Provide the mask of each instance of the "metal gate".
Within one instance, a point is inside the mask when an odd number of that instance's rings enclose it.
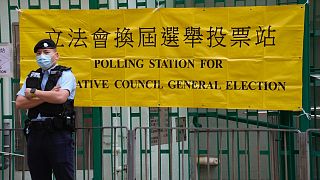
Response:
[[[301,167],[308,167],[310,179],[320,179],[320,156],[318,132],[312,129],[307,132],[307,140],[298,142],[310,144],[303,146],[297,145],[297,140],[302,138],[296,129],[304,132],[309,128],[319,128],[319,92],[320,67],[318,50],[320,43],[320,3],[316,0],[251,0],[115,0],[49,0],[45,1],[35,0],[22,1],[18,0],[0,0],[0,42],[12,42],[14,49],[14,78],[0,78],[1,94],[1,130],[24,126],[20,122],[24,117],[24,113],[16,111],[14,107],[15,94],[19,87],[19,49],[18,14],[15,8],[30,9],[108,9],[186,7],[261,6],[303,3],[310,2],[306,6],[306,16],[303,71],[303,108],[306,112],[242,110],[166,108],[122,107],[77,108],[78,122],[78,129],[75,137],[77,141],[76,161],[78,172],[77,179],[126,179],[129,168],[136,167],[132,172],[138,180],[145,177],[160,179],[184,179],[299,179],[306,176],[299,176]],[[11,152],[1,155],[1,179],[15,179],[16,174],[27,170],[20,155],[24,154],[24,138],[20,133],[11,134],[15,131],[1,131],[1,152]],[[128,155],[134,150],[135,164],[129,167]],[[136,137],[133,149],[129,148],[126,141],[134,135]],[[310,165],[302,164],[300,158],[310,160]],[[258,128],[263,130],[252,130],[241,131],[246,128]],[[300,157],[302,151],[310,155]],[[16,180],[28,174],[21,173]],[[277,130],[277,134],[272,128],[288,130]],[[103,131],[100,127],[110,127]],[[307,147],[300,151],[298,147]],[[124,127],[119,129],[113,127]]]
[[[311,161],[311,169],[308,160],[313,151],[313,145],[309,145],[310,140],[314,137],[314,133],[319,133],[320,129],[310,129],[305,134],[297,130],[256,128],[201,128],[169,127],[138,127],[130,130],[126,127],[100,127],[98,128],[77,128],[74,138],[77,145],[75,157],[81,156],[79,145],[82,141],[89,142],[87,146],[81,163],[75,162],[77,171],[75,175],[76,179],[103,179],[107,180],[120,179],[127,179],[131,180],[138,179],[144,180],[163,179],[177,179],[181,180],[190,179],[194,180],[201,179],[257,179],[261,180],[268,179],[311,179],[314,175]],[[1,172],[1,179],[30,179],[29,173],[24,166],[18,170],[15,163],[26,164],[26,149],[22,148],[20,152],[14,151],[15,147],[21,143],[25,144],[25,140],[20,142],[14,141],[14,137],[22,133],[22,129],[9,129],[0,131],[10,142],[3,153],[7,168]],[[99,149],[91,142],[94,131],[107,138],[102,141],[103,147]],[[91,159],[94,153],[103,153],[102,163],[98,167],[92,166]],[[95,173],[94,168],[103,172],[100,177]],[[161,134],[168,134],[164,139]],[[84,133],[84,139],[79,138]],[[154,134],[158,134],[155,139]]]

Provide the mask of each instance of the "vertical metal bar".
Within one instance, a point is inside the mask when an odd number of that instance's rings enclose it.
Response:
[[[102,161],[102,145],[101,143],[102,135],[100,131],[100,128],[98,129],[93,129],[92,133],[93,143],[94,144],[93,149],[93,174],[96,180],[97,179],[102,179],[102,171],[101,167]],[[92,126],[94,127],[102,127],[102,108],[100,107],[94,107],[96,108],[91,108],[93,109],[92,120]]]
[[[272,152],[270,150],[270,146],[272,146],[272,143],[270,143],[270,133],[272,132],[268,131],[267,134],[268,151],[269,155],[268,153],[268,177],[270,180],[272,176],[271,161],[271,154]],[[269,127],[269,122],[267,122],[268,124]],[[267,117],[268,119],[268,114]],[[268,126],[267,128],[269,128]]]
[[[27,147],[25,142],[23,153],[24,152],[23,162],[22,175],[22,180],[26,179],[25,178],[25,168],[27,163],[25,162],[27,161],[26,157]]]
[[[275,179],[275,170],[274,155],[274,140],[273,142],[274,138],[272,130],[270,133],[269,131],[269,137],[268,141],[270,141],[271,138],[270,149],[269,147],[270,156],[271,162],[270,160],[270,165],[269,170],[270,168],[271,174],[270,179]]]
[[[184,140],[186,129],[185,127],[184,130],[182,132],[182,180],[184,180]]]
[[[222,149],[222,132],[223,131],[219,130],[219,159],[220,173],[220,180],[222,180],[222,175],[223,177],[222,171],[223,173],[222,168],[222,161],[223,163],[222,158],[222,152],[223,154]]]
[[[257,158],[258,172],[258,180],[260,180],[260,141],[259,143],[260,137],[260,131],[257,131]]]
[[[250,168],[249,169],[248,158],[249,151],[248,142],[248,138],[247,140],[248,135],[248,131],[245,131],[245,176],[247,180],[248,178],[248,172]]]
[[[195,163],[194,168],[194,180],[198,180],[198,167],[197,163],[198,159],[197,151],[198,147],[196,147],[197,145],[196,141],[197,139],[198,138],[194,137],[194,147],[193,145],[194,149],[193,148],[194,152],[194,157],[193,155],[194,159],[194,165]],[[194,132],[198,134],[198,132],[197,130]]]
[[[310,177],[308,172],[309,166],[308,155],[307,151],[308,141],[307,137],[308,131],[303,133],[298,133],[299,139],[299,145],[298,143],[299,149],[299,159],[298,168],[300,171],[298,179],[303,179],[310,180]]]
[[[247,131],[246,135],[247,135],[246,141],[247,143],[247,149],[246,158],[247,166],[248,168],[246,172],[247,174],[247,179],[251,179],[250,166],[251,168],[250,161],[250,148],[249,144],[250,140],[249,141],[250,137],[250,132]],[[246,127],[249,128],[249,122],[248,124],[249,116],[248,110],[246,110],[247,113],[246,114],[247,124],[246,122]]]
[[[316,84],[318,80],[314,78],[313,79],[313,105],[314,109],[313,114],[314,115],[312,127],[318,127],[317,122],[317,96],[316,92],[318,91],[316,91],[317,87]],[[318,161],[313,162],[315,163],[315,169],[320,166],[317,165],[319,165]],[[318,141],[316,141],[312,143],[316,148],[318,144]],[[318,171],[316,171],[315,173],[316,175],[314,176],[318,177]],[[313,164],[312,160],[310,163],[311,164]]]
[[[239,180],[241,176],[241,166],[240,161],[241,161],[240,146],[240,140],[239,136],[240,132],[238,130],[236,134],[237,134],[237,170],[238,168],[237,176]],[[236,128],[239,128],[239,119],[238,114],[237,112],[236,121]]]
[[[145,176],[147,180],[149,176],[148,175],[148,157],[147,150],[148,152],[147,143],[147,130],[149,129],[145,128],[144,131],[145,129],[145,139],[144,137],[145,143]],[[150,151],[151,153],[151,149],[150,147]],[[151,155],[150,158],[151,160]],[[151,142],[150,143],[151,145]],[[142,180],[142,177],[141,178]]]
[[[77,161],[78,163],[77,159],[78,145],[77,147],[78,143],[77,133],[78,131],[77,128],[73,134],[74,134],[74,163],[75,167],[74,165],[75,169],[74,174],[74,178],[77,179],[77,172],[76,172],[78,168],[77,165],[78,164]]]
[[[81,146],[82,150],[82,171],[83,179],[85,179],[86,173],[85,175],[86,160],[85,162],[86,158],[85,155],[86,151],[85,144],[85,133],[87,132],[86,129],[83,129],[81,130],[82,134],[82,148]],[[82,116],[82,118],[81,121],[82,127],[84,127],[84,119]],[[82,115],[83,117],[84,116],[84,112],[83,110],[84,110],[82,107]]]
[[[207,152],[207,179],[210,179],[210,165],[209,161],[210,163],[209,150],[209,146],[210,148],[209,143],[210,145],[209,136],[209,129],[207,129],[206,136],[207,134],[206,140],[207,140],[206,144],[207,148],[206,146]]]
[[[310,53],[310,37],[309,16],[309,5],[307,2],[305,5],[305,16],[304,29],[303,58],[303,78],[302,83],[303,81],[302,91],[303,95],[302,96],[303,100],[302,101],[302,106],[306,113],[310,113],[310,62],[309,55],[310,57],[309,51]],[[300,116],[299,126],[301,131],[305,131],[310,127],[310,123],[307,117],[305,116]],[[299,3],[304,3],[307,1],[305,0],[298,0]]]
[[[209,157],[210,151],[209,152],[210,148],[210,144],[209,137],[209,132],[210,132],[208,128],[210,127],[209,123],[209,119],[207,115],[206,118],[206,125],[207,129],[206,133],[207,137],[206,136],[207,141],[206,144],[207,148],[206,146],[207,154],[207,178],[210,179],[210,155]],[[208,114],[208,108],[206,108],[206,114]],[[205,3],[203,3],[204,5],[205,7]]]
[[[117,144],[117,128],[115,127],[113,127],[114,131],[114,137],[113,135],[114,140],[112,145],[113,149],[113,164],[114,170],[113,168],[114,178],[117,179],[117,163],[116,165],[117,158],[116,160],[117,152],[116,146]]]
[[[152,157],[151,159],[152,155],[152,142],[151,144],[152,140],[151,138],[152,129],[149,129],[148,133],[149,132],[148,140],[149,138],[149,147],[148,145],[149,149],[149,161],[150,167],[149,172],[150,170],[149,175],[149,179],[152,179]],[[146,146],[147,148],[147,143]],[[155,126],[154,128],[156,128]]]
[[[139,149],[140,169],[140,179],[142,179],[143,170],[142,165],[142,153],[143,147],[142,149],[143,145],[142,147],[143,143],[142,138],[142,130],[141,126],[142,128],[141,115],[141,107],[138,109],[140,110],[139,119],[139,128],[140,126],[139,131],[139,143],[140,147]],[[146,148],[147,146],[145,145],[145,149],[148,149]]]
[[[15,102],[15,96],[12,96],[11,98],[12,118],[12,126],[11,124],[12,129],[15,129],[15,123],[14,123],[15,121],[14,116],[15,118],[15,113],[14,108],[15,110],[15,105],[14,100]],[[19,133],[17,130],[14,130],[12,133],[12,139],[10,139],[12,146],[12,152],[15,152],[16,150],[16,134]],[[13,169],[12,174],[14,180],[15,177],[15,160],[17,159],[18,160],[21,158],[17,157],[15,157],[17,158],[12,160],[12,165]],[[11,86],[11,91],[12,95],[15,94],[14,89],[14,80],[15,79],[11,78],[11,84],[10,88]]]
[[[10,8],[11,10],[10,5],[11,7],[10,2],[10,0],[8,0],[8,7],[7,5],[8,11],[8,18],[9,24],[8,22],[9,26],[9,41],[12,42],[12,30],[11,27],[12,29],[11,24],[12,24],[11,19],[11,15]],[[0,42],[2,42],[1,39],[1,32],[0,35]],[[1,19],[0,21],[0,27],[1,25]],[[0,33],[1,31],[1,26],[0,28]]]
[[[294,134],[291,133],[293,132],[287,132],[288,136],[288,147],[287,145],[288,149],[288,170],[290,170],[288,174],[288,179],[293,179],[291,178],[296,176],[295,164],[294,157],[295,159],[294,154],[293,155],[295,147],[294,146],[295,138]]]
[[[172,172],[172,152],[173,154],[172,149],[172,143],[173,139],[172,138],[172,133],[171,124],[170,122],[170,127],[169,134],[170,138],[168,139],[170,139],[169,146],[169,179],[171,180],[172,178],[173,173]]]
[[[280,170],[281,164],[281,158],[280,153],[281,151],[279,147],[281,142],[281,137],[279,132],[274,132],[273,134],[274,150],[273,148],[274,162],[274,176],[275,178],[273,179],[277,180],[281,178]]]
[[[158,127],[158,179],[161,180],[161,136],[160,131],[161,133],[160,124]],[[159,114],[158,122],[160,123],[160,116]]]
[[[110,122],[111,126],[111,136],[110,141],[111,139],[110,148],[110,157],[111,175],[112,180],[116,179],[115,178],[114,175],[114,171],[115,167],[114,166],[114,162],[113,160],[115,151],[114,150],[114,130],[113,119],[114,121],[113,116],[113,108],[111,108],[111,124]]]
[[[9,136],[9,148],[10,148],[8,152],[10,152],[10,154],[8,156],[9,159],[8,160],[9,166],[8,164],[9,170],[8,174],[9,176],[9,180],[13,179],[11,178],[13,177],[14,179],[14,176],[12,176],[11,171],[12,173],[12,168],[11,159],[15,157],[15,156],[12,155],[13,152],[12,151],[11,136],[12,130],[8,130]]]
[[[4,92],[3,83],[3,78],[1,78],[0,81],[0,85],[1,95],[0,93],[1,99],[1,114],[2,112],[1,117],[2,117],[1,120],[1,124],[2,130],[0,131],[1,133],[1,141],[2,139],[1,148],[2,146],[1,151],[4,152],[5,152],[5,148],[4,145],[5,147],[4,140],[5,142],[4,137],[5,139],[4,132],[4,120],[3,116],[4,110],[4,101],[3,97],[4,99],[3,93],[4,95],[3,90]],[[3,155],[1,159],[1,160],[3,167],[1,169],[2,179],[5,179],[5,171],[4,167],[5,161],[5,155]]]
[[[191,177],[191,166],[190,168],[191,164],[191,160],[192,156],[191,154],[191,150],[190,143],[191,145],[190,140],[190,130],[188,130],[188,143],[187,145],[188,153],[187,157],[188,155],[188,162],[187,160],[188,164],[188,178],[186,179],[191,179],[192,175]],[[190,127],[190,122],[191,121],[187,120],[187,126],[185,127]],[[189,118],[189,109],[187,109],[188,116]]]
[[[124,153],[123,149],[124,151],[123,140],[123,130],[124,129],[120,128],[120,136],[121,150],[120,149],[121,155],[121,179],[123,180],[124,178],[124,170],[123,172],[124,168],[124,155],[123,151]],[[120,124],[121,128],[123,124],[122,123],[122,112],[120,108],[121,117]]]
[[[175,129],[176,139],[175,141],[178,147],[177,148],[177,153],[178,159],[177,157],[178,161],[177,159],[178,166],[178,170],[175,171],[178,172],[178,180],[182,179],[181,178],[181,172],[182,174],[181,167],[181,159],[180,161],[181,155],[181,144],[180,146],[181,140],[181,132],[180,132],[181,130],[179,129],[180,127],[179,109],[179,108],[177,108],[177,117],[175,119],[176,124],[175,125]]]
[[[149,173],[149,179],[152,179],[152,170],[151,166],[152,162],[152,158],[151,158],[153,154],[152,153],[151,148],[152,150],[152,136],[151,136],[153,129],[149,129],[148,133],[149,132],[148,140],[149,138],[149,151],[150,149],[149,154],[149,162],[150,166]],[[150,124],[150,107],[149,109],[149,126]],[[146,145],[146,150],[147,148],[147,143]],[[146,175],[146,179],[148,178]]]
[[[90,136],[91,133],[89,128],[88,131],[88,147],[87,154],[88,152],[87,162],[88,166],[86,167],[88,167],[87,172],[87,180],[90,180],[90,150],[91,144],[90,146],[91,142],[90,140],[91,138],[91,134]]]
[[[170,119],[171,115],[170,117],[170,113],[172,112],[172,109],[168,108],[168,114],[167,118],[168,126],[166,126],[170,129],[167,129],[168,137],[167,136],[168,141],[169,151],[169,168],[168,166],[169,170],[169,180],[173,179],[172,178],[172,125]]]
[[[229,180],[231,176],[230,175],[230,144],[229,140],[230,142],[229,138],[230,139],[229,135],[229,131],[226,131],[226,141],[227,153],[228,151],[227,156],[227,170],[228,180]],[[229,128],[229,111],[227,110],[226,126],[226,128]]]
[[[158,179],[161,180],[161,131],[162,129],[160,128],[161,126],[160,108],[158,108]]]
[[[200,156],[200,152],[201,154],[200,147],[200,143],[199,132],[198,130],[197,137],[197,171],[198,175],[197,178],[200,179],[200,172],[201,174],[200,169],[200,162],[199,164]]]
[[[283,173],[281,172],[282,164],[282,158],[281,154],[282,150],[281,147],[282,139],[281,132],[276,133],[278,134],[277,140],[278,138],[277,149],[277,153],[278,157],[277,158],[278,162],[277,171],[279,178],[279,179],[283,179]]]
[[[313,22],[312,29],[313,33],[314,31],[313,44],[313,48],[312,46],[313,52],[313,64],[316,65],[316,61],[318,56],[318,51],[316,51],[317,47],[317,41],[315,37],[320,35],[316,35],[315,30],[320,27],[317,27],[316,24],[320,25],[319,24],[315,19]],[[317,10],[319,11],[317,3],[317,1],[312,1],[312,5],[311,5],[313,8],[313,14],[312,16],[314,20],[317,16],[316,14]],[[318,126],[313,126],[316,127]],[[315,105],[314,107],[316,107]],[[316,113],[314,114],[316,115]],[[316,120],[316,116],[315,117]]]
[[[310,47],[310,39],[309,14],[309,5],[307,2],[305,5],[305,10],[304,39],[303,58],[303,86],[302,90],[303,94],[303,102],[302,102],[304,110],[308,113],[310,112],[309,92],[310,86],[309,87],[310,81],[309,77],[310,75],[310,61],[309,57]],[[310,127],[309,121],[306,116],[300,116],[300,130],[304,131],[308,128]],[[297,0],[299,1],[297,2],[302,4],[306,2],[308,0]],[[316,5],[314,3],[314,8],[315,6]],[[313,3],[317,2],[313,1]],[[316,22],[315,19],[314,22]],[[314,52],[316,51],[315,49]]]
[[[284,159],[285,163],[285,179],[288,180],[288,168],[287,153],[287,142],[286,138],[287,140],[286,136],[286,132],[283,132],[284,136],[284,155],[285,161]]]
[[[232,153],[232,157],[231,157],[233,160],[233,162],[235,161],[234,145],[234,133],[235,135],[234,130],[232,130],[231,136],[232,136],[231,140],[232,146],[231,144]],[[235,178],[235,164],[237,163],[233,163],[232,162],[232,180],[236,179]]]
[[[220,148],[219,143],[220,145],[219,137],[220,139],[219,135],[219,131],[215,131],[216,137],[216,147],[218,148],[216,148],[218,155],[217,154],[218,160],[218,168],[217,173],[218,171],[218,175],[217,179],[220,179],[221,174],[220,173],[221,165],[220,152]],[[216,117],[216,128],[220,127],[219,126],[219,122],[218,124],[219,120],[218,122],[218,117]],[[218,110],[216,110],[217,112],[218,114]]]
[[[12,77],[10,82],[11,84],[11,89],[10,89],[12,94],[11,98],[12,117],[11,116],[12,123],[11,128],[13,129],[17,128],[15,126],[15,118],[14,120],[15,114],[15,110],[14,112],[15,106],[15,102],[14,104],[15,98],[14,100],[15,96],[13,94],[15,94],[14,87],[14,80]],[[10,141],[12,145],[11,148],[11,152],[15,152],[16,150],[16,135],[18,132],[17,130],[13,130],[12,133],[12,139],[11,137]],[[11,163],[12,163],[13,170],[12,173],[13,180],[15,179],[15,164],[16,160],[19,160],[19,157],[14,157],[16,158],[13,158]]]
[[[317,127],[317,108],[316,110],[317,104],[317,96],[316,92],[318,91],[316,91],[317,87],[316,84],[318,80],[314,78],[313,79],[313,95],[310,96],[313,96],[313,104],[314,110],[313,112],[314,116],[313,121],[314,123],[310,126],[314,127]]]
[[[90,0],[89,3],[89,9],[98,9],[99,0]]]
[[[127,132],[128,136],[128,140],[127,145],[128,149],[127,162],[128,165],[127,170],[128,168],[127,179],[130,180],[134,180],[135,178],[135,173],[134,169],[135,165],[135,158],[134,154],[135,146],[135,132],[137,131],[132,130],[128,130]]]
[[[310,144],[311,146],[310,142],[313,143],[310,140],[310,133],[312,132],[308,131],[307,130],[305,140],[306,156],[307,160],[306,158],[307,166],[307,177],[306,175],[307,179],[305,180],[310,180],[311,178],[311,169],[312,167],[310,163],[311,163],[310,158],[311,160],[310,153],[311,155],[310,150]]]
[[[310,169],[309,175],[310,173],[311,178],[316,178],[318,177],[314,177],[315,172],[313,172],[317,170],[317,167],[314,167],[314,164],[316,160],[315,155],[315,144],[313,140],[313,138],[315,138],[312,131],[306,131],[309,132],[308,135],[309,147],[308,145],[309,151],[309,160],[310,166],[309,171]]]

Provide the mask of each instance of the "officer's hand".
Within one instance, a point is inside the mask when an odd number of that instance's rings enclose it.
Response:
[[[30,92],[31,88],[26,88],[25,91],[25,97],[29,99],[32,98],[32,94]]]
[[[26,88],[25,93],[25,97],[30,100],[33,99],[33,100],[37,100],[40,98],[36,97],[35,96],[35,95],[31,93],[30,92],[31,88]]]

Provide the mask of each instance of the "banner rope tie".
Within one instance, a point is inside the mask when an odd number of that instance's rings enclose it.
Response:
[[[23,11],[19,8],[18,4],[15,9],[16,11],[22,13]]]
[[[306,116],[308,120],[311,120],[311,114],[306,112],[302,107],[301,109],[303,113],[298,116],[299,117],[303,116],[304,114]]]
[[[154,13],[160,9],[160,4],[159,0],[157,0],[157,7],[153,10],[153,14]]]

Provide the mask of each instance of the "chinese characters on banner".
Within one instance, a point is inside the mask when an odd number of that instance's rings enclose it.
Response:
[[[229,7],[223,8],[168,8],[158,9],[100,10],[24,10],[20,15],[21,63],[21,80],[23,81],[30,70],[37,69],[34,55],[32,50],[35,43],[44,38],[50,38],[56,42],[60,56],[59,64],[72,67],[77,80],[77,92],[75,104],[79,106],[138,106],[161,107],[184,107],[246,109],[289,110],[299,110],[302,102],[302,61],[305,5],[289,5],[287,6]]]
[[[183,43],[188,44],[193,48],[196,44],[207,43],[207,46],[213,48],[218,46],[225,47],[227,46],[222,42],[227,34],[222,31],[228,31],[223,29],[223,27],[209,27],[209,30],[205,32],[207,36],[206,38],[202,33],[200,27],[188,27],[183,30],[184,34],[179,35],[179,27],[162,27],[161,34],[156,34],[156,28],[154,27],[149,28],[143,27],[139,27],[139,38],[137,47],[157,47],[157,35],[161,42],[161,46],[172,47],[179,47],[179,36],[183,37]],[[99,27],[100,28],[90,35],[86,31],[79,28],[76,30],[69,28],[69,32],[66,32],[70,38],[66,44],[67,46],[76,48],[81,46],[88,48],[86,41],[90,38],[94,43],[92,48],[107,48],[108,35],[113,32],[108,32]],[[232,27],[232,36],[231,40],[232,42],[231,47],[236,45],[241,48],[243,45],[250,46],[251,39],[249,37],[251,27]],[[118,26],[116,32],[114,32],[116,37],[108,41],[114,41],[112,45],[118,48],[126,46],[133,48],[133,44],[134,42],[131,29],[125,27],[121,30]],[[256,41],[253,45],[271,46],[275,46],[275,36],[271,35],[277,31],[269,26],[265,29],[259,25],[259,29],[255,30]],[[64,32],[52,28],[52,30],[46,32],[50,38],[54,40],[58,47],[65,47],[65,45],[59,42],[61,36]]]

